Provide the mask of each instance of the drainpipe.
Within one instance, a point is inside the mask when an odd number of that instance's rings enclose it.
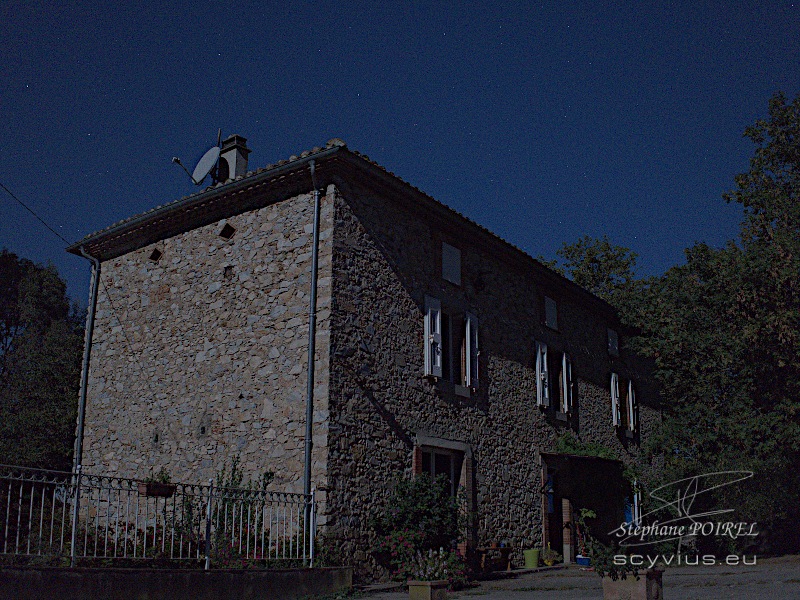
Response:
[[[318,255],[319,247],[320,198],[315,175],[315,160],[310,160],[310,166],[313,190],[314,206],[312,259],[311,287],[309,313],[307,384],[306,415],[305,450],[304,481],[304,493],[306,500],[305,522],[307,526],[306,532],[310,524],[311,504],[311,471],[313,442],[312,436],[315,357],[315,340],[317,308]]]
[[[92,272],[90,298],[87,319],[81,376],[78,421],[75,447],[74,468],[76,474],[80,471],[82,463],[82,453],[88,378],[90,356],[99,286],[101,268],[100,261],[90,255],[81,246],[80,253],[93,264]]]
[[[90,288],[90,300],[88,309],[81,376],[78,420],[78,424],[76,436],[73,475],[73,483],[75,490],[73,506],[71,544],[70,551],[71,555],[70,566],[74,568],[76,564],[78,517],[80,505],[80,492],[82,461],[82,453],[89,363],[92,341],[95,315],[101,271],[100,261],[90,255],[81,246],[80,253],[93,264]]]

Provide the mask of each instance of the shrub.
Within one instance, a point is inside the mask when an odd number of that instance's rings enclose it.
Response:
[[[409,577],[416,555],[443,548],[448,549],[454,548],[460,537],[459,503],[450,495],[447,477],[441,476],[434,479],[425,473],[399,482],[391,494],[383,511],[371,520],[371,525],[380,538],[378,545],[378,560],[391,571],[394,579],[403,580]]]

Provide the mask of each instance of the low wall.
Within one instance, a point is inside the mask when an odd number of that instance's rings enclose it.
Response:
[[[211,570],[127,569],[113,568],[93,569],[83,568],[69,569],[18,567],[0,567],[0,600],[40,600],[44,598],[63,600],[210,600],[234,598],[238,600],[288,600],[317,597],[352,587],[352,568],[328,568],[277,570]]]

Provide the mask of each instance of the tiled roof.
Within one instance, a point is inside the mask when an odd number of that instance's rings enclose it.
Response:
[[[403,186],[413,193],[423,197],[432,206],[479,230],[485,235],[502,245],[513,254],[535,264],[548,279],[583,295],[589,296],[608,310],[613,311],[612,307],[602,300],[547,267],[520,248],[505,240],[490,230],[434,198],[362,153],[348,148],[344,141],[334,137],[323,147],[316,147],[288,158],[247,173],[227,182],[221,182],[194,193],[120,221],[87,236],[67,248],[69,252],[80,255],[80,249],[137,226],[143,226],[150,221],[158,219],[161,215],[172,214],[202,201],[210,194],[221,195],[247,184],[250,179],[254,182],[285,170],[291,171],[295,165],[300,168],[310,160],[319,156],[320,158],[343,152],[359,159]]]

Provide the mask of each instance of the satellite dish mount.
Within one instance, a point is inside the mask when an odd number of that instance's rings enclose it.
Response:
[[[198,162],[191,175],[178,157],[173,157],[172,162],[179,165],[190,177],[195,185],[201,185],[205,178],[210,174],[212,179],[212,185],[218,183],[221,179],[218,172],[219,161],[221,149],[221,129],[218,130],[218,142],[216,146],[212,147],[207,151],[204,154]]]

